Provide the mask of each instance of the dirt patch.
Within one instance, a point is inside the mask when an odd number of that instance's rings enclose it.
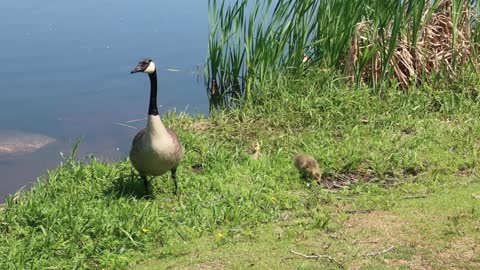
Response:
[[[441,264],[445,266],[450,269],[480,269],[480,242],[476,241],[469,237],[462,237],[457,239],[456,239],[447,246],[443,251],[439,253],[437,257]]]
[[[432,267],[429,262],[425,261],[423,257],[416,255],[410,260],[396,260],[390,261],[391,265],[395,267],[396,270],[396,268],[407,267],[407,269],[430,270],[433,270],[437,268]]]
[[[225,269],[225,266],[223,262],[214,260],[216,261],[214,261],[204,262],[191,265],[184,268],[182,269],[208,270],[214,270],[221,269]]]
[[[358,170],[354,171],[350,171],[342,173],[331,173],[322,175],[322,179],[318,183],[323,187],[332,190],[345,188],[352,184],[359,182],[369,182],[374,177],[369,171],[363,170]]]
[[[480,269],[480,241],[466,236],[455,239],[445,246],[441,243],[433,246],[426,241],[429,237],[427,232],[422,232],[413,224],[397,215],[384,211],[372,211],[370,212],[358,212],[351,216],[350,219],[344,222],[345,230],[343,232],[351,237],[352,246],[356,248],[360,259],[357,263],[361,265],[366,262],[365,255],[371,252],[381,251],[387,247],[394,246],[396,248],[390,252],[381,255],[385,263],[395,268],[400,268],[405,267],[409,269]],[[402,246],[411,252],[404,252],[398,251]]]
[[[426,259],[425,257],[418,255],[413,256],[412,260],[394,260],[389,262],[396,267],[406,267],[410,269],[480,269],[480,243],[468,237],[462,237],[453,241],[443,249],[439,251],[432,248],[433,253]]]
[[[192,172],[196,174],[200,174],[203,170],[203,164],[199,163],[196,163],[191,166]]]
[[[374,258],[380,259],[385,263],[395,269],[402,267],[406,267],[409,269],[425,269],[427,270],[434,269],[428,260],[419,255],[415,254],[418,244],[412,238],[412,234],[410,224],[399,216],[389,212],[383,211],[372,211],[370,212],[358,212],[350,217],[345,223],[345,235],[350,235],[352,244],[349,244],[357,250],[357,260],[353,263],[354,269],[362,269],[363,266],[370,264]],[[405,247],[412,250],[410,254],[406,254],[400,250],[405,249]],[[370,254],[378,254],[373,256]]]
[[[405,231],[407,223],[398,216],[385,211],[373,211],[371,212],[363,213],[361,212],[354,215],[348,220],[345,222],[346,232],[349,235],[356,235],[360,234],[356,239],[356,243],[379,244],[387,244],[394,245],[400,241],[405,240],[402,236],[402,231]]]

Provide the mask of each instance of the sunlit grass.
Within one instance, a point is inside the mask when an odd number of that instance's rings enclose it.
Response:
[[[0,269],[93,268],[125,268],[145,259],[181,259],[187,247],[199,239],[211,239],[217,247],[239,241],[261,239],[261,228],[284,220],[295,225],[286,235],[311,230],[336,231],[348,215],[341,210],[377,210],[388,211],[398,204],[398,196],[426,194],[478,173],[480,126],[478,119],[479,101],[475,89],[479,82],[474,75],[461,78],[451,90],[440,80],[434,90],[425,86],[405,94],[391,90],[382,97],[371,95],[369,88],[360,88],[355,91],[325,72],[316,70],[289,77],[280,77],[264,87],[265,94],[256,98],[257,103],[226,113],[214,113],[210,119],[193,119],[189,117],[169,115],[165,118],[167,124],[175,129],[186,148],[186,158],[178,172],[180,196],[173,195],[170,176],[158,177],[153,183],[154,199],[144,198],[142,183],[128,161],[112,164],[101,162],[91,158],[81,161],[69,159],[34,186],[32,190],[10,198],[0,211]],[[331,193],[300,179],[291,162],[291,155],[298,151],[307,152],[316,158],[327,176],[359,172],[367,174],[369,183],[361,183],[339,193]],[[262,158],[254,161],[247,152],[253,142],[260,142]],[[448,231],[464,230],[452,221]]]

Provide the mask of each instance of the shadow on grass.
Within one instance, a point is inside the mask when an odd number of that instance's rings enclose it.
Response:
[[[145,190],[143,183],[140,177],[133,172],[122,174],[116,178],[112,182],[112,186],[108,189],[104,191],[104,194],[108,196],[112,196],[116,198],[128,198],[143,199],[147,199],[151,198],[151,194],[146,191]]]

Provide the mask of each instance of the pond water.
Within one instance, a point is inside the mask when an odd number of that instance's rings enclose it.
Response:
[[[203,66],[207,49],[208,29],[207,2],[195,0],[169,1],[142,0],[138,1],[114,0],[98,0],[68,1],[54,0],[42,1],[0,1],[0,27],[2,34],[0,40],[0,133],[18,131],[24,134],[39,134],[53,138],[54,142],[34,152],[0,154],[0,203],[9,195],[25,185],[29,185],[49,169],[55,168],[61,160],[60,152],[68,154],[77,138],[84,137],[79,149],[79,156],[91,153],[100,158],[108,160],[123,159],[128,153],[131,141],[137,130],[116,124],[146,117],[148,101],[149,81],[146,75],[130,75],[129,72],[142,57],[156,60],[159,79],[159,109],[163,112],[174,109],[191,113],[208,113],[208,101],[203,83]],[[138,121],[131,124],[141,128],[146,122]]]

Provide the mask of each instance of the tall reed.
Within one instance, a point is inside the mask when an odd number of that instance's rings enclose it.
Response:
[[[359,83],[365,82],[380,90],[383,83],[394,76],[400,76],[399,83],[408,84],[411,76],[416,76],[412,69],[424,67],[426,60],[419,59],[420,51],[416,47],[425,46],[425,28],[440,5],[448,5],[449,13],[453,30],[453,45],[461,43],[457,38],[465,33],[459,33],[459,27],[465,19],[464,12],[466,8],[470,11],[477,11],[480,5],[477,1],[453,0],[292,0],[238,0],[229,5],[227,0],[209,0],[209,18],[210,28],[209,45],[205,75],[205,80],[212,107],[235,107],[247,102],[256,101],[251,96],[263,94],[261,84],[282,72],[296,72],[304,66],[314,63],[321,67],[342,71],[349,78]],[[475,42],[479,41],[478,24],[472,20],[467,23],[473,27],[468,38]],[[455,60],[455,55],[450,57]]]

